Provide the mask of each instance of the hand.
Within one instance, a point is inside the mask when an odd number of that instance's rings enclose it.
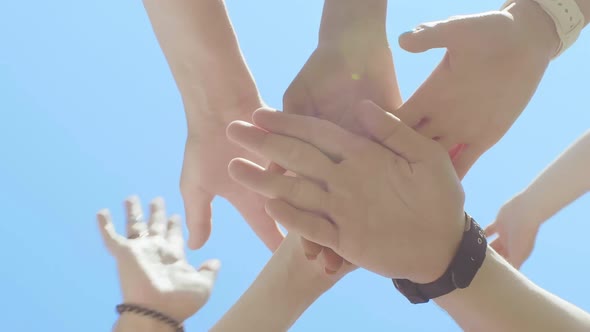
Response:
[[[354,132],[360,132],[360,128],[352,116],[352,108],[362,100],[370,99],[386,110],[393,111],[401,105],[401,98],[397,86],[392,55],[386,37],[372,39],[366,36],[361,36],[362,42],[353,42],[349,45],[334,41],[322,42],[313,53],[285,93],[283,100],[284,113],[308,115],[328,120]]]
[[[209,260],[196,269],[187,262],[184,253],[181,221],[179,215],[167,218],[163,200],[159,198],[151,202],[150,209],[150,218],[148,226],[144,221],[140,203],[138,197],[131,197],[125,201],[127,213],[127,239],[115,231],[108,209],[100,211],[97,216],[104,243],[117,262],[124,303],[136,304],[162,313],[182,322],[198,311],[209,299],[220,265],[218,260]]]
[[[520,208],[517,200],[511,200],[500,209],[495,221],[486,228],[485,232],[487,236],[499,235],[490,245],[492,248],[507,260],[510,264],[519,269],[527,258],[531,255],[540,226],[540,222],[538,222],[532,218],[527,217],[527,213]]]
[[[236,181],[268,198],[266,211],[289,230],[300,234],[311,241],[330,248],[352,263],[391,278],[404,278],[419,282],[430,282],[441,276],[447,268],[460,242],[464,225],[464,193],[447,155],[437,143],[421,136],[371,102],[363,102],[356,113],[364,127],[381,145],[351,133],[330,122],[310,117],[258,110],[253,117],[254,123],[263,130],[242,122],[234,122],[227,129],[228,136],[232,141],[273,161],[299,176],[291,177],[265,171],[262,167],[243,159],[234,159],[229,166],[230,174]]]
[[[385,33],[361,30],[345,33],[345,37],[339,35],[323,39],[285,93],[283,100],[284,113],[308,115],[328,120],[354,132],[360,132],[361,128],[352,116],[352,107],[365,99],[372,100],[387,110],[393,110],[401,106],[401,96],[397,85],[392,55]],[[328,274],[337,271],[343,263],[343,259],[328,249],[302,238],[302,243],[308,259],[314,259],[321,254],[326,262],[325,270]],[[269,169],[273,171],[285,171],[272,162]]]
[[[411,52],[422,52],[434,48],[447,48],[447,53],[442,61],[430,76],[408,101],[395,113],[400,119],[426,137],[439,141],[452,155],[455,167],[460,178],[464,177],[475,161],[507,132],[526,106],[536,90],[558,42],[552,22],[538,5],[529,0],[523,0],[510,7],[508,11],[496,11],[474,15],[454,17],[447,20],[420,25],[417,29],[400,37],[400,46]]]
[[[284,238],[276,223],[264,212],[264,205],[265,199],[259,195],[245,189],[230,178],[227,172],[227,165],[233,158],[242,157],[254,160],[265,164],[265,160],[229,142],[225,134],[225,130],[230,121],[240,119],[249,121],[254,110],[263,105],[258,98],[243,100],[236,103],[211,114],[224,114],[225,118],[211,116],[207,117],[203,116],[196,123],[197,127],[192,129],[186,144],[181,179],[181,190],[184,201],[187,221],[190,233],[189,246],[194,249],[200,248],[207,240],[211,231],[211,202],[216,195],[224,197],[239,211],[255,232],[271,250],[275,250]]]

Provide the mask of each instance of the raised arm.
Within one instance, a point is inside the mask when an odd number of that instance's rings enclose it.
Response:
[[[543,223],[559,211],[590,190],[590,131],[588,131],[573,144],[544,170],[529,186],[510,200],[501,208],[495,221],[487,228],[486,232],[489,236],[498,233],[499,237],[491,245],[512,264],[516,267],[520,267],[525,260],[529,257],[533,248],[538,229]]]
[[[183,99],[189,131],[198,130],[197,122],[207,115],[217,118],[228,112],[220,107],[224,106],[235,106],[245,101],[251,103],[260,103],[255,83],[244,60],[223,0],[172,0],[168,1],[152,0],[144,0],[144,6],[152,23],[152,27],[173,74]]]
[[[464,331],[534,331],[538,332],[563,331],[581,332],[590,330],[590,314],[536,285],[516,270],[498,254],[489,248],[483,265],[469,287],[464,289],[458,290],[434,300],[438,305],[450,314]]]
[[[188,127],[188,133],[181,179],[181,189],[190,236],[188,246],[194,249],[201,247],[209,237],[211,229],[211,201],[217,195],[223,196],[240,212],[255,232],[271,250],[276,249],[283,237],[273,220],[264,213],[263,200],[260,196],[246,191],[231,180],[227,175],[226,166],[231,159],[240,156],[246,156],[263,161],[244,150],[229,144],[225,135],[225,125],[236,119],[249,120],[254,110],[263,106],[254,81],[243,58],[223,1],[219,0],[144,0],[144,4],[159,42],[169,64],[183,99]]]
[[[331,288],[338,280],[348,272],[355,268],[348,263],[335,275],[327,276],[323,271],[323,262],[308,262],[299,242],[300,238],[297,234],[289,234],[274,254],[254,282],[238,301],[211,330],[215,332],[234,331],[287,331],[310,305],[325,292]]]

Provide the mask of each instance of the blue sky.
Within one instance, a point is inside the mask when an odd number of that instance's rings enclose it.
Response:
[[[186,131],[180,98],[140,1],[29,1],[0,1],[0,201],[2,242],[0,271],[2,323],[6,331],[107,331],[116,318],[114,308],[120,298],[114,262],[104,250],[93,219],[98,208],[112,207],[119,230],[123,228],[122,200],[131,193],[139,194],[145,202],[158,195],[165,196],[170,212],[183,212],[178,182]],[[572,49],[551,65],[533,101],[505,138],[483,157],[464,181],[468,211],[485,225],[492,221],[500,205],[523,187],[577,137],[590,127],[588,88],[590,49],[590,36],[586,32]],[[266,103],[280,108],[282,94],[315,46],[322,2],[317,1],[226,1],[245,54]],[[318,331],[322,329],[349,331],[453,331],[459,329],[436,305],[411,306],[395,290],[390,281],[359,270],[347,277],[315,303],[294,326],[292,331]],[[590,232],[590,200],[587,196],[563,211],[543,227],[533,256],[523,270],[536,283],[590,311],[590,295],[587,236]],[[188,331],[204,331],[214,323],[248,287],[270,255],[231,206],[219,198],[214,203],[215,224],[212,238],[203,250],[188,254],[194,265],[208,258],[218,257],[224,264],[210,303],[187,323]],[[442,50],[416,55],[406,53],[397,46],[397,36],[421,22],[497,8],[501,2],[449,1],[392,1],[389,10],[389,33],[403,96],[407,99],[442,57]]]

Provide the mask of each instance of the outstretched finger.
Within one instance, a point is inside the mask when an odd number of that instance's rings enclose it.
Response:
[[[129,197],[125,200],[125,205],[127,224],[127,236],[129,239],[133,239],[147,235],[147,226],[144,220],[144,215],[142,210],[141,203],[139,197],[134,195]]]
[[[126,239],[117,233],[112,222],[112,219],[109,210],[105,209],[97,212],[97,219],[99,226],[100,231],[105,245],[112,255],[116,255],[117,251],[124,245]]]
[[[149,234],[153,236],[164,236],[167,230],[167,219],[164,198],[158,197],[153,200],[150,204],[150,213],[149,230]]]
[[[167,225],[167,229],[166,238],[168,242],[173,249],[174,250],[179,253],[184,253],[184,239],[182,231],[182,227],[181,218],[179,215],[174,215],[169,218]]]

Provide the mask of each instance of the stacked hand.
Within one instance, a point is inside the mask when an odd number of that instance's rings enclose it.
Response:
[[[430,282],[442,275],[452,258],[461,238],[464,222],[463,207],[464,193],[447,154],[437,143],[422,137],[371,102],[364,102],[355,113],[363,127],[379,144],[354,134],[330,122],[312,117],[260,110],[252,117],[258,128],[243,122],[234,122],[228,128],[228,135],[232,141],[298,175],[294,177],[266,171],[259,165],[246,159],[234,159],[229,166],[230,175],[244,186],[268,198],[265,210],[288,229],[331,249],[352,263],[388,277],[405,278],[420,282]]]
[[[138,197],[132,197],[126,200],[127,220],[127,239],[115,231],[108,209],[100,211],[97,217],[105,245],[117,262],[124,303],[139,305],[165,314],[181,322],[194,314],[207,302],[213,287],[220,264],[218,260],[209,260],[196,269],[187,262],[185,256],[180,216],[167,217],[163,199],[155,199],[150,205],[150,217],[148,225],[144,221],[140,203]]]
[[[285,113],[313,116],[330,121],[358,134],[363,130],[354,117],[352,110],[361,100],[372,100],[386,110],[393,111],[401,105],[401,98],[396,80],[392,54],[385,34],[374,32],[353,31],[343,36],[322,39],[318,46],[285,93],[283,100]],[[308,258],[314,259],[321,254],[326,262],[326,272],[331,273],[338,270],[343,263],[343,259],[327,248],[302,238],[302,244]],[[274,171],[282,169],[277,165],[271,164],[270,169]]]

